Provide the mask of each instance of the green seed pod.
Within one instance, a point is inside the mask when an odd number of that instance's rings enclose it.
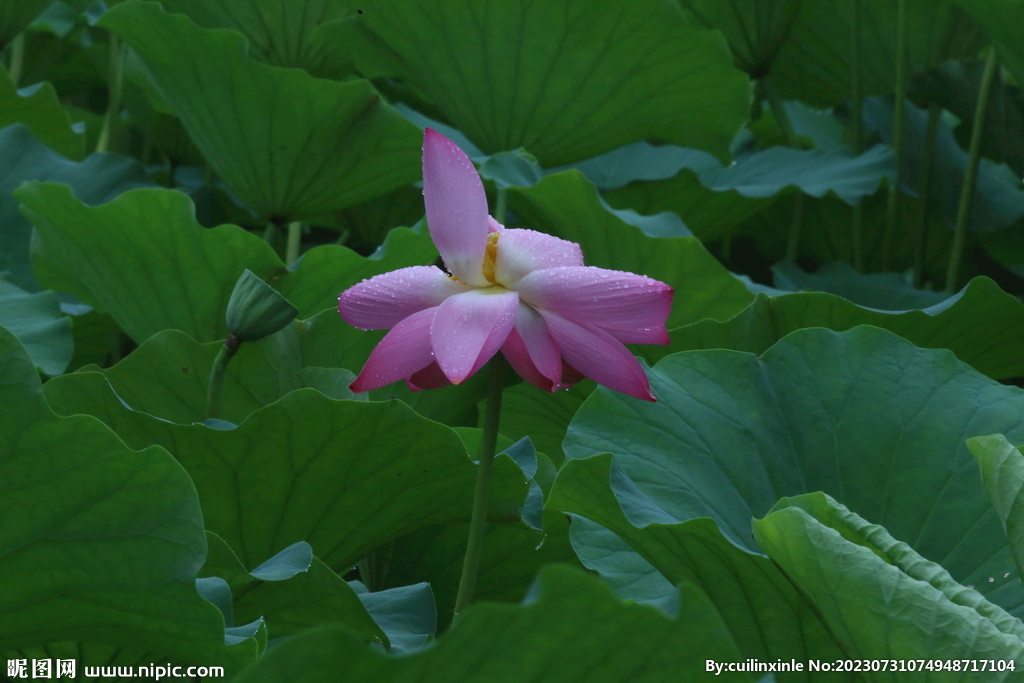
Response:
[[[256,341],[279,331],[296,318],[298,309],[262,280],[246,268],[233,289],[227,308],[226,323],[230,333],[240,341]]]

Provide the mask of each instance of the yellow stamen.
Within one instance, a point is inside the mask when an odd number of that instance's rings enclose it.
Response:
[[[495,277],[495,266],[497,254],[497,244],[500,233],[495,232],[488,235],[486,248],[482,266],[483,275],[491,284],[497,284]]]

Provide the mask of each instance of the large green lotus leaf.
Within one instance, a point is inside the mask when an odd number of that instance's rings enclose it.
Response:
[[[554,512],[544,514],[544,531],[532,529],[524,523],[490,525],[485,532],[481,561],[474,592],[474,601],[518,602],[523,598],[541,566],[552,562],[568,563],[579,566],[569,541],[569,525],[565,516]],[[384,585],[389,588],[421,581],[429,581],[435,596],[441,630],[449,623],[454,608],[469,531],[469,523],[458,523],[422,529],[396,541]]]
[[[422,649],[435,638],[437,630],[437,610],[430,585],[424,582],[380,591],[371,592],[360,581],[351,581],[351,585],[374,620],[387,635],[390,645],[389,653],[396,654],[412,652]]]
[[[283,330],[260,341],[243,344],[229,364],[223,380],[219,414],[222,419],[237,424],[257,410],[300,388],[309,387],[335,398],[322,381],[324,374],[342,368],[359,369],[380,337],[380,333],[357,330],[348,325],[334,312],[326,311],[310,320],[294,322]],[[107,384],[118,398],[136,411],[181,424],[201,422],[205,419],[207,390],[210,372],[222,342],[198,343],[179,331],[167,330],[155,335],[117,364],[107,369],[88,368],[89,372],[66,375],[47,382],[45,392],[51,402],[80,400],[70,397],[87,393],[96,402],[107,396]]]
[[[621,603],[601,581],[578,570],[555,564],[541,570],[535,589],[523,605],[480,603],[472,606],[432,648],[410,656],[390,657],[360,644],[354,637],[337,628],[317,628],[283,643],[237,679],[241,683],[264,683],[339,679],[361,683],[384,683],[415,680],[424,683],[469,683],[473,681],[515,681],[519,683],[650,683],[680,679],[690,680],[752,681],[748,674],[725,672],[720,677],[705,671],[705,660],[740,661],[739,653],[707,598],[694,585],[681,586],[681,611],[673,621],[648,606]]]
[[[245,567],[256,566],[293,543],[305,540],[330,568],[344,572],[360,558],[379,545],[426,526],[465,520],[470,516],[476,470],[458,436],[450,428],[419,416],[399,401],[381,402],[335,401],[307,388],[293,391],[280,400],[253,413],[236,428],[220,430],[199,424],[179,425],[125,407],[99,373],[75,373],[93,379],[85,389],[55,396],[52,405],[59,412],[92,414],[109,424],[128,445],[138,448],[157,442],[171,452],[189,473],[198,489],[207,528],[225,540]],[[496,464],[491,514],[495,520],[517,519],[528,488],[521,470],[509,458],[500,458]]]
[[[300,70],[284,69],[257,62],[246,54],[246,40],[236,31],[198,28],[187,16],[167,14],[158,3],[130,3],[113,8],[98,24],[118,34],[142,59],[158,92],[177,113],[193,141],[216,172],[250,209],[265,220],[290,221],[308,218],[359,203],[408,184],[419,177],[421,137],[415,127],[388,106],[366,80],[339,82],[317,79]]]
[[[312,31],[321,24],[348,16],[350,12],[347,3],[336,0],[305,0],[286,2],[273,0],[161,0],[161,4],[170,12],[187,14],[201,27],[234,29],[245,35],[248,40],[248,55],[274,66],[302,68],[320,78],[340,78],[351,72],[351,58],[345,52],[330,44],[311,40]]]
[[[0,50],[4,49],[11,40],[25,29],[36,17],[42,13],[51,2],[51,0],[1,0],[0,5]]]
[[[829,0],[805,0],[802,10],[774,64],[772,75],[780,91],[787,97],[825,105],[832,105],[850,96],[851,23],[852,3]],[[909,74],[930,68],[948,59],[975,56],[986,42],[977,25],[950,0],[907,0],[907,54]],[[862,86],[864,95],[888,94],[895,89],[897,27],[897,3],[887,0],[862,0],[860,4],[860,51]]]
[[[389,231],[384,242],[368,257],[364,257],[345,247],[334,245],[324,245],[305,252],[295,268],[282,282],[280,288],[281,293],[298,308],[300,318],[310,317],[328,308],[337,311],[339,294],[347,288],[375,275],[409,266],[434,264],[439,254],[422,222],[411,228],[400,227]]]
[[[981,469],[982,481],[993,507],[1003,524],[1020,575],[1024,578],[1024,494],[1024,456],[1002,434],[973,438],[968,441],[968,446],[976,459]]]
[[[867,660],[973,660],[1024,661],[1024,625],[978,593],[957,583],[942,566],[925,560],[908,545],[894,539],[883,527],[869,523],[823,493],[813,493],[793,499],[784,499],[764,518],[752,523],[757,541],[786,575],[813,603],[846,654]],[[1010,671],[975,672],[971,663],[971,674],[955,670],[927,675],[930,680],[1018,681],[1020,674]],[[871,677],[880,681],[918,681],[923,675],[919,672],[891,672]]]
[[[988,35],[996,44],[1000,60],[1013,75],[1018,83],[1024,83],[1024,52],[1021,45],[1020,36],[1024,28],[1024,2],[1020,0],[953,0],[956,4],[969,14],[972,19],[982,26]]]
[[[0,129],[16,123],[22,123],[31,129],[36,138],[66,157],[79,162],[85,157],[85,135],[72,129],[69,115],[61,105],[54,87],[50,83],[42,82],[34,86],[19,91],[5,70],[0,69]]]
[[[37,368],[51,376],[63,374],[73,355],[72,321],[61,312],[59,299],[55,292],[49,291],[31,294],[6,281],[4,275],[0,273],[0,324],[18,339]]]
[[[1014,569],[1001,525],[984,495],[964,440],[975,435],[999,433],[1024,440],[1024,391],[985,378],[946,350],[921,349],[885,330],[862,326],[842,333],[819,329],[797,330],[761,355],[718,350],[675,353],[661,360],[649,373],[657,403],[642,402],[599,387],[575,415],[562,448],[571,459],[612,451],[624,471],[664,518],[681,521],[710,516],[730,541],[753,552],[760,552],[750,535],[750,518],[764,515],[780,497],[819,490],[832,495],[870,521],[881,524],[925,557],[942,563],[960,583],[977,585],[995,602],[1015,612],[1024,608],[1024,593],[1019,579],[987,581]]]
[[[0,581],[5,586],[0,602],[0,651],[39,645],[49,641],[77,640],[140,651],[206,665],[215,663],[236,669],[258,654],[254,640],[225,648],[224,623],[217,609],[198,595],[194,581],[207,549],[197,493],[184,470],[160,446],[133,452],[105,426],[88,416],[58,417],[46,405],[35,366],[13,335],[0,327],[0,474],[5,486],[0,491]]]
[[[596,188],[576,169],[546,176],[532,187],[513,187],[508,190],[509,205],[515,213],[541,230],[582,245],[586,265],[644,274],[671,285],[677,292],[667,324],[672,327],[707,318],[728,319],[751,302],[753,295],[716,260],[705,249],[698,239],[693,237],[649,237],[640,229],[626,223],[602,206]]]
[[[784,43],[802,7],[804,0],[682,0],[678,3],[688,11],[703,25],[722,31],[728,40],[737,66],[756,79],[768,73],[775,58]]]
[[[647,561],[671,584],[693,582],[708,596],[725,623],[744,658],[757,658],[764,661],[819,658],[827,661],[840,657],[842,652],[814,613],[813,609],[772,562],[761,554],[741,549],[724,537],[713,519],[704,518],[680,522],[645,497],[609,453],[588,458],[568,460],[559,472],[547,504],[548,509],[573,513],[612,531],[640,555],[632,564]],[[812,681],[837,680],[835,673],[813,675],[806,671],[789,680]],[[850,680],[850,675],[840,675],[838,680]]]
[[[285,266],[265,241],[231,224],[206,230],[195,221],[193,204],[186,194],[173,190],[143,189],[126,192],[103,206],[89,207],[76,198],[69,186],[52,183],[31,183],[19,189],[15,197],[24,203],[23,211],[36,227],[37,238],[33,245],[33,260],[39,280],[54,289],[69,292],[110,315],[137,344],[163,329],[175,328],[202,342],[226,338],[225,310],[234,285],[246,267],[266,281]]]
[[[621,599],[655,606],[670,616],[675,616],[678,610],[678,591],[660,572],[614,532],[584,517],[577,515],[572,517],[570,538],[573,549],[585,567],[600,574]]]
[[[308,627],[324,623],[343,623],[368,641],[386,642],[387,638],[368,613],[355,590],[338,575],[312,554],[309,544],[300,542],[286,548],[251,571],[246,570],[228,545],[214,533],[207,532],[210,548],[205,564],[199,573],[202,578],[216,577],[226,582],[233,597],[231,608],[234,622],[242,625],[263,617],[266,621],[268,637],[273,638],[292,635]]]
[[[605,195],[613,206],[632,209],[647,214],[669,211],[677,213],[697,236],[705,240],[720,238],[742,222],[755,215],[780,195],[798,192],[816,197],[832,195],[853,206],[865,196],[876,192],[883,180],[895,176],[895,166],[891,149],[884,145],[878,145],[855,157],[845,145],[826,149],[802,150],[778,146],[737,158],[735,163],[726,167],[706,153],[688,149],[675,175],[667,179],[632,183]]]
[[[0,271],[8,271],[14,284],[29,291],[37,291],[39,287],[30,265],[29,250],[32,226],[18,211],[19,202],[10,194],[23,183],[32,180],[50,180],[69,184],[85,204],[94,205],[109,201],[125,190],[153,185],[142,168],[135,160],[108,153],[91,155],[81,163],[70,161],[39,141],[25,125],[14,125],[0,130],[0,158],[6,160],[0,166]]]
[[[746,78],[732,67],[730,54],[721,34],[692,27],[676,5],[658,0],[638,0],[625,5],[614,1],[562,0],[535,4],[526,0],[379,0],[362,7],[357,20],[346,20],[319,30],[323,38],[353,46],[360,71],[368,77],[400,76],[440,109],[449,120],[487,154],[525,148],[547,167],[585,159],[634,141],[651,138],[701,148],[726,159],[730,140],[747,115],[748,97]]]
[[[948,292],[916,289],[900,273],[860,273],[845,262],[839,261],[827,263],[813,273],[808,273],[793,262],[785,261],[771,266],[774,286],[782,290],[793,291],[814,291],[834,294],[860,306],[881,311],[898,312],[936,307],[952,297]]]
[[[762,294],[745,310],[727,322],[704,321],[670,331],[671,343],[666,347],[638,347],[646,358],[652,362],[672,352],[700,349],[729,349],[761,354],[789,333],[802,328],[823,327],[838,331],[845,331],[862,324],[887,329],[923,348],[944,348],[953,351],[960,360],[993,379],[1000,380],[1024,375],[1024,308],[1016,298],[1004,292],[988,278],[975,278],[960,292],[944,302],[929,308],[898,312],[888,312],[863,308],[837,296],[824,293],[796,293],[770,297]]]

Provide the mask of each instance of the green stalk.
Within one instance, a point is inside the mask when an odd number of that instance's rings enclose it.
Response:
[[[882,247],[883,257],[883,270],[887,271],[891,268],[892,258],[892,244],[898,219],[898,202],[903,172],[903,139],[904,135],[906,95],[908,83],[907,52],[907,35],[908,31],[907,8],[907,0],[898,0],[897,11],[896,72],[894,114],[892,137],[892,145],[896,166],[896,178],[893,184],[889,186],[886,207],[886,221]]]
[[[472,602],[482,549],[489,501],[494,458],[498,433],[502,392],[504,385],[504,359],[497,355],[488,362],[489,381],[484,420],[482,445],[478,467],[468,542],[454,612],[454,619]]]
[[[766,75],[760,79],[761,86],[768,101],[778,128],[788,147],[799,148],[799,143],[794,129],[780,97],[770,76]],[[799,243],[802,227],[805,197],[799,191],[794,198],[794,209],[793,220],[786,250],[786,260],[795,261],[798,255]]]
[[[285,260],[287,267],[291,268],[294,263],[298,259],[301,247],[302,225],[300,221],[294,221],[288,224],[288,236]]]
[[[860,0],[851,0],[851,117],[854,153],[859,156],[863,151],[863,93],[861,67],[860,23]],[[853,206],[852,242],[853,246],[853,267],[859,272],[863,272],[863,209],[862,200]]]
[[[920,206],[920,215],[915,236],[915,245],[913,287],[920,289],[923,285],[923,280],[927,247],[928,218],[930,209],[930,197],[931,179],[937,140],[937,129],[941,114],[942,107],[936,103],[931,103],[929,108],[921,172],[921,182],[919,190],[921,199]]]
[[[117,34],[109,33],[109,49],[110,69],[109,92],[108,106],[99,138],[97,143],[96,152],[104,152],[109,148],[114,126],[120,110],[123,81],[121,45]]]
[[[9,44],[10,55],[8,73],[16,89],[23,73],[25,46],[25,34],[23,31],[13,38]]]
[[[966,238],[967,226],[974,194],[980,160],[980,153],[988,100],[998,62],[995,47],[991,46],[988,54],[979,91],[972,130],[967,165],[959,201],[954,241],[951,251],[946,281],[946,291],[956,292]]]
[[[219,403],[223,380],[228,365],[231,359],[237,352],[242,342],[230,333],[214,360],[208,384],[206,411],[206,419],[217,418],[219,411]]]
[[[498,188],[496,205],[494,217],[498,223],[504,224],[506,214],[507,200],[507,192],[505,188]]]
[[[267,242],[273,249],[278,238],[279,230],[277,224],[271,221],[266,226],[263,236],[263,240]]]

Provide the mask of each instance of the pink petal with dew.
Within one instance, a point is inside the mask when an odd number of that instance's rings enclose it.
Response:
[[[376,389],[401,379],[409,378],[432,363],[434,359],[431,347],[430,327],[439,308],[431,308],[413,314],[393,327],[371,353],[360,374],[350,386],[351,391],[358,393]]]
[[[451,383],[441,370],[439,364],[435,361],[423,369],[413,374],[410,378],[406,379],[406,383],[410,390],[415,392],[427,389],[435,389],[450,385]]]
[[[482,267],[489,227],[486,195],[478,173],[470,160],[455,143],[428,127],[424,133],[423,160],[424,201],[429,232],[448,270],[459,279],[475,286],[485,286],[489,284],[483,276]]]
[[[648,379],[640,363],[619,341],[606,332],[592,325],[578,324],[550,311],[539,311],[545,321],[566,362],[579,372],[597,382],[622,393],[651,402],[656,400],[651,393]]]
[[[414,313],[437,306],[450,296],[469,290],[469,285],[457,283],[437,267],[429,266],[414,266],[378,275],[353,286],[339,296],[339,312],[345,321],[358,329],[390,329]]]
[[[524,301],[532,305],[555,312],[565,318],[605,329],[621,342],[667,344],[669,340],[665,323],[671,311],[673,292],[671,287],[651,278],[641,275],[592,267],[561,267],[534,271],[520,280],[515,287]]]
[[[506,339],[516,320],[516,311],[519,305],[517,293],[498,287],[471,290],[446,299],[438,308],[430,332],[434,354],[442,370],[452,383],[459,384],[473,374],[496,353]]]
[[[517,331],[513,327],[501,348],[503,354],[517,374],[528,382],[542,390],[548,392],[555,392],[559,385],[553,382],[539,371],[530,356],[525,344]]]
[[[523,277],[533,271],[564,266],[583,266],[584,261],[582,251],[578,244],[536,231],[524,229],[505,229],[501,233],[498,244],[495,266],[495,280],[511,289]]]
[[[488,234],[493,233],[500,233],[504,231],[504,226],[496,221],[496,220],[488,214]]]
[[[521,302],[516,315],[514,330],[523,343],[536,370],[550,381],[552,385],[556,387],[560,384],[562,376],[562,361],[558,346],[548,330],[545,321],[535,310]]]

